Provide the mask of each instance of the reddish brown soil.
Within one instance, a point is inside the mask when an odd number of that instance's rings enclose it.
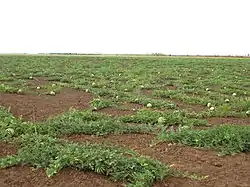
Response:
[[[187,104],[181,101],[175,99],[171,99],[171,102],[175,103],[177,106],[177,108],[182,109],[184,109],[188,111],[189,112],[198,112],[196,113],[203,111],[207,109],[207,107],[202,105],[196,104]]]
[[[153,92],[153,90],[149,89],[143,89],[141,92],[142,94],[148,96],[152,96]]]
[[[34,86],[35,87],[44,85],[49,83],[50,82],[46,79],[48,78],[42,77],[34,77],[33,79],[29,80],[27,80],[28,86]]]
[[[138,104],[134,103],[121,103],[120,106],[122,108],[108,107],[95,111],[98,112],[103,113],[108,115],[117,117],[129,115],[134,115],[139,109],[143,108],[143,105]]]
[[[194,92],[192,93],[185,93],[185,95],[192,97],[196,97],[200,95],[198,92]]]
[[[144,106],[140,104],[134,103],[123,103],[122,106],[123,108],[127,108],[127,109],[131,110],[135,109],[136,110],[142,109]]]
[[[192,179],[171,177],[161,182],[155,183],[154,187],[198,187],[202,186],[207,187],[250,187],[250,154],[241,153],[234,156],[218,157],[215,151],[210,151],[184,146],[165,143],[150,147],[150,144],[154,136],[147,134],[140,135],[138,134],[129,134],[127,135],[112,135],[104,137],[95,137],[83,135],[74,135],[66,138],[73,141],[82,142],[87,142],[110,143],[131,148],[143,155],[147,155],[164,163],[171,164],[175,168],[181,171],[186,171],[200,175],[208,176],[206,179],[201,181]],[[0,93],[0,105],[10,108],[11,112],[16,116],[22,115],[24,119],[34,121],[40,121],[45,120],[50,116],[59,114],[73,107],[80,109],[85,109],[89,107],[89,102],[93,99],[90,94],[70,89],[63,89],[61,93],[55,96],[27,94],[23,95]],[[0,186],[5,187],[10,186],[17,187],[21,186],[25,187],[42,186],[80,186],[93,187],[91,186],[120,187],[124,184],[113,182],[103,176],[98,175],[91,173],[82,172],[67,168],[58,173],[55,177],[48,179],[43,169],[33,171],[28,167],[23,167],[19,166],[0,170]],[[249,118],[210,118],[208,123],[215,124],[227,123],[244,124],[249,124]],[[104,109],[100,112],[105,112],[114,116],[129,115],[134,113],[133,108],[139,109],[141,106],[132,104],[128,104],[128,110],[121,110],[110,108]],[[16,146],[12,144],[0,143],[0,157],[6,156],[11,154],[15,154],[17,150]],[[189,108],[190,110],[199,112],[207,108],[200,105],[190,105],[177,102],[182,109]]]
[[[95,112],[98,112],[106,114],[112,116],[120,117],[121,116],[132,115],[136,113],[136,111],[128,110],[123,110],[115,108],[109,107],[108,108],[104,108],[97,111]]]
[[[24,166],[20,166],[16,167],[12,167],[4,170],[0,170],[0,186],[3,187],[43,187],[47,186],[54,187],[107,187],[121,187],[125,186],[121,183],[118,183],[111,181],[106,177],[93,173],[83,172],[68,168],[61,170],[56,176],[49,178],[46,175],[45,171],[42,169],[33,170],[31,168]]]
[[[225,118],[215,117],[211,117],[213,118],[209,118],[205,119],[207,120],[209,124],[213,125],[228,124],[244,125],[250,125],[250,117],[244,118],[239,118],[229,117]]]
[[[202,182],[193,180],[186,178],[169,177],[168,179],[163,181],[157,182],[152,186],[155,187],[197,187],[203,185],[203,183]]]
[[[153,90],[151,89],[143,89],[141,92],[142,94],[148,96],[152,96],[153,94]],[[166,89],[169,90],[177,90],[177,86],[173,86],[175,85],[171,86],[166,86]]]
[[[4,157],[10,155],[16,154],[18,149],[16,145],[14,144],[7,143],[1,142],[0,143],[0,157]]]
[[[154,185],[155,187],[172,186],[183,186],[187,187],[196,186],[194,187],[207,186],[211,187],[220,186],[230,186],[234,187],[239,186],[245,187],[250,186],[250,154],[244,154],[244,153],[233,156],[219,157],[215,151],[211,151],[205,150],[189,147],[177,145],[173,145],[166,143],[160,144],[150,148],[150,143],[154,136],[148,135],[136,135],[131,134],[129,135],[121,135],[117,136],[113,135],[106,137],[96,137],[90,136],[76,135],[66,138],[73,141],[82,142],[89,142],[106,143],[119,145],[128,147],[136,151],[141,154],[150,156],[163,162],[169,164],[174,164],[173,167],[179,170],[184,171],[204,176],[209,176],[205,179],[200,181],[196,180],[176,178],[173,177],[162,182],[159,182]]]
[[[21,187],[19,186],[27,187],[42,186],[40,187],[47,186],[52,186],[56,187],[58,186],[63,187],[67,186],[70,187],[81,186],[88,187],[92,186],[107,187],[121,187],[125,186],[121,183],[122,182],[118,183],[111,181],[106,177],[94,173],[88,172],[83,172],[68,168],[62,170],[55,176],[51,178],[47,178],[45,171],[42,169],[34,170],[33,172],[32,168],[19,166],[0,170],[0,187],[10,187],[8,186],[16,187]],[[4,157],[10,155],[16,154],[18,149],[16,145],[7,143],[0,142],[0,157]]]
[[[73,107],[77,109],[86,109],[89,107],[89,103],[92,99],[92,96],[88,93],[74,90],[70,89],[63,89],[60,93],[55,95],[56,96],[29,94],[23,95],[4,93],[0,93],[0,105],[9,108],[10,106],[10,111],[16,116],[22,116],[23,119],[31,121],[41,121],[45,120],[49,117],[59,114]]]
[[[177,90],[177,86],[167,86],[167,89],[170,90]]]

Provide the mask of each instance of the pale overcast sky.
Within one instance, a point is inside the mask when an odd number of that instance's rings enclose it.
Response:
[[[219,54],[244,55],[250,53],[250,0],[0,0],[0,53],[29,53],[64,52],[99,53],[153,53],[155,52],[169,54]]]

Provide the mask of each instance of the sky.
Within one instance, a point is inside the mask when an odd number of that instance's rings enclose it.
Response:
[[[0,0],[0,53],[47,53],[60,52],[83,53],[126,54],[138,54],[155,53],[193,55],[245,55],[250,54],[250,1],[248,0]]]

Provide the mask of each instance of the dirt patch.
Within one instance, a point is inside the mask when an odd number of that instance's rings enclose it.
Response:
[[[90,105],[90,101],[94,98],[88,93],[66,88],[68,89],[62,89],[59,94],[54,95],[56,96],[45,95],[27,94],[23,95],[4,93],[0,93],[0,106],[5,106],[3,107],[9,108],[10,106],[10,111],[17,117],[22,116],[23,119],[30,121],[42,121],[47,119],[48,117],[62,113],[73,107],[77,109],[87,109]]]
[[[202,96],[200,93],[196,92],[187,92],[189,93],[186,93],[184,94],[190,97],[193,97]]]
[[[159,181],[161,182],[157,182],[152,186],[155,187],[199,187],[204,184],[200,181],[197,181],[186,178],[169,177],[167,180]],[[211,187],[213,187],[212,185]]]
[[[208,124],[206,125],[202,126],[204,125],[200,126],[194,126],[193,129],[198,130],[207,130],[211,128],[212,127],[214,127],[212,125]]]
[[[3,84],[4,84],[7,83],[5,84],[12,82],[14,80],[10,79],[2,80],[0,78],[0,83]]]
[[[57,81],[48,80],[48,78],[44,77],[33,77],[35,78],[26,80],[26,87],[29,92],[29,93],[34,94],[46,94],[48,92],[48,88],[49,88],[53,90],[54,85],[57,90],[61,90],[57,87],[60,85],[62,85],[62,83]]]
[[[167,89],[170,90],[177,90],[177,86],[171,85],[172,86],[167,86]]]
[[[176,178],[172,177],[162,182],[156,183],[154,187],[173,186],[196,186],[194,187],[207,186],[211,187],[218,186],[249,186],[250,182],[250,154],[243,153],[232,156],[218,157],[215,151],[204,150],[180,145],[175,145],[163,143],[150,148],[150,144],[154,136],[146,134],[141,135],[135,134],[128,135],[114,135],[103,137],[97,137],[81,135],[74,135],[67,138],[67,139],[78,142],[105,143],[128,147],[143,155],[147,155],[162,162],[169,164],[173,164],[173,167],[181,171],[185,171],[208,177],[202,181],[196,180]]]
[[[215,91],[219,91],[224,88],[223,87],[223,86],[219,84],[214,84],[216,85],[207,86],[211,89],[209,90]]]
[[[131,110],[139,110],[144,107],[143,105],[135,103],[124,103],[120,106],[123,108]]]
[[[27,80],[28,86],[33,86],[31,87],[35,86],[35,87],[47,84],[51,81],[48,81],[46,77],[35,77],[32,79]]]
[[[133,111],[137,111],[144,108],[144,109],[146,108],[150,110],[163,112],[170,111],[170,109],[162,108],[148,108],[145,106],[141,104],[135,103],[125,103],[121,105],[121,108],[126,109],[132,110]]]
[[[139,110],[144,107],[143,105],[135,103],[121,103],[120,105],[119,103],[119,108],[108,107],[95,111],[98,112],[103,113],[111,116],[115,116],[117,117],[129,115],[133,115]]]
[[[147,134],[125,134],[121,135],[110,135],[98,137],[97,136],[85,135],[79,135],[65,136],[64,139],[65,139],[78,142],[88,142],[92,143],[94,142],[99,143],[112,144],[116,144],[120,146],[123,146],[128,147],[132,149],[142,149],[149,146],[150,143],[153,137],[153,135]]]
[[[181,101],[175,99],[171,99],[171,102],[175,103],[177,107],[177,108],[182,109],[184,109],[188,111],[189,112],[194,112],[198,113],[207,109],[207,107],[202,105],[196,104],[187,104]]]
[[[0,157],[4,157],[10,155],[16,154],[18,150],[18,147],[14,144],[7,143],[3,142],[0,142]]]
[[[47,186],[54,187],[75,187],[79,186],[84,187],[120,187],[125,186],[121,183],[118,183],[111,181],[107,178],[101,175],[93,173],[87,172],[83,172],[68,168],[61,170],[55,177],[48,178],[44,170],[42,169],[33,170],[32,168],[24,166],[23,167],[19,166],[20,167],[13,167],[5,169],[0,170],[0,186],[3,187],[35,187],[43,187]]]
[[[144,89],[140,91],[142,92],[141,93],[144,95],[148,96],[152,96],[153,94],[153,90],[149,89]]]
[[[250,125],[250,117],[244,118],[239,118],[229,117],[225,118],[219,117],[211,117],[213,118],[209,118],[205,119],[207,120],[209,124],[213,125],[228,124],[244,125]]]
[[[95,112],[98,112],[106,114],[112,116],[120,117],[121,116],[132,115],[136,113],[136,111],[129,110],[125,110],[109,107],[108,108],[104,108],[97,111]]]

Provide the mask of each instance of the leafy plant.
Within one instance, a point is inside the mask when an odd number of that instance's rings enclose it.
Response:
[[[14,137],[18,137],[23,134],[33,134],[33,133],[53,136],[57,136],[74,134],[78,134],[101,135],[113,134],[134,133],[148,133],[154,131],[153,127],[149,125],[140,125],[134,126],[126,124],[116,119],[110,117],[103,114],[95,113],[91,111],[78,111],[73,109],[64,114],[48,120],[42,124],[34,124],[29,122],[25,122],[12,116],[8,111],[4,109],[0,109],[0,139],[5,139]]]
[[[151,186],[154,181],[161,180],[171,173],[170,168],[166,165],[147,157],[140,156],[134,152],[120,148],[94,144],[79,144],[59,141],[48,136],[27,135],[22,137],[21,144],[21,148],[16,155],[15,155],[0,159],[0,168],[4,168],[19,164],[29,165],[29,166],[45,168],[48,176],[53,176],[63,168],[66,167],[73,167],[85,171],[92,171],[109,176],[114,180],[120,180],[125,181],[130,184],[127,186]]]
[[[135,115],[131,116],[124,116],[120,117],[120,120],[124,122],[142,123],[157,124],[160,117],[162,117],[165,119],[163,123],[161,124],[169,126],[170,125],[186,125],[190,126],[199,125],[206,125],[207,123],[207,121],[199,119],[185,117],[185,113],[179,112],[180,111],[166,112],[154,111],[146,109],[145,109],[137,112]]]
[[[97,98],[99,99],[96,99],[92,100],[91,105],[92,106],[94,110],[96,110],[112,106],[115,105],[113,103],[107,100],[101,99]]]
[[[177,143],[180,143],[191,146],[211,148],[219,150],[221,154],[230,154],[250,151],[250,127],[248,126],[225,125],[221,125],[205,130],[196,130],[188,128],[181,128],[177,131],[163,131],[159,134],[158,139],[160,142],[164,141],[169,141]]]

